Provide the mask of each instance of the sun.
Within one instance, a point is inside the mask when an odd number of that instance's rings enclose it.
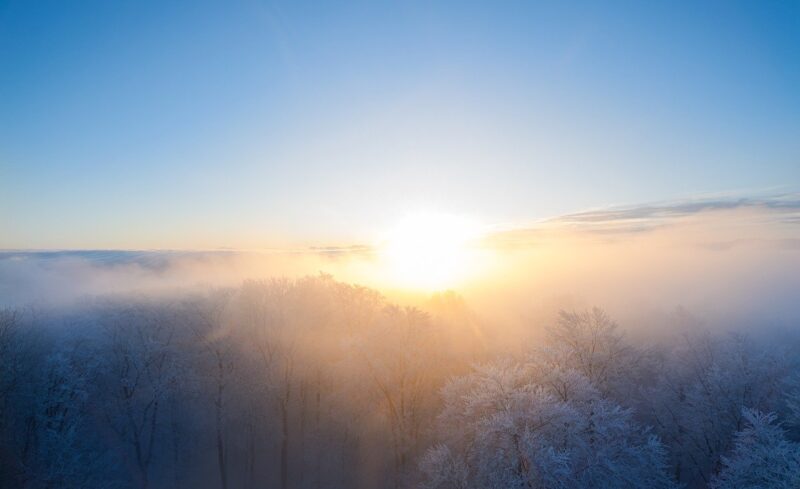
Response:
[[[444,214],[428,213],[419,213],[406,216],[385,235],[381,245],[381,255],[388,281],[395,287],[422,290],[438,290],[452,287],[458,284],[473,272],[475,254],[474,243],[480,234],[480,228],[471,220],[461,217]]]

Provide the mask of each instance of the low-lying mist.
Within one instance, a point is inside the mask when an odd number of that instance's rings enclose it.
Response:
[[[798,201],[782,198],[767,200],[705,201],[587,212],[553,219],[526,228],[496,229],[470,244],[467,277],[447,292],[396,287],[386,276],[380,245],[261,251],[16,251],[0,256],[0,487],[43,488],[431,488],[749,488],[753,473],[780,489],[800,484],[800,261]]]
[[[476,312],[508,326],[537,319],[552,319],[559,309],[602,305],[626,327],[657,329],[652,318],[683,310],[708,327],[745,328],[749,325],[788,327],[800,323],[800,302],[796,299],[800,283],[800,201],[793,195],[767,199],[716,199],[608,209],[563,216],[526,227],[494,228],[470,244],[470,259],[464,262],[464,279],[447,286],[463,297]],[[25,251],[0,253],[0,305],[63,304],[91,296],[134,294],[152,296],[239,285],[243,280],[328,274],[339,280],[375,288],[398,302],[415,305],[435,291],[398,286],[386,276],[379,243],[284,250],[142,251]]]

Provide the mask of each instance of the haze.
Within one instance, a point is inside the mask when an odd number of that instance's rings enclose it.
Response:
[[[800,62],[800,2],[322,2],[22,1],[0,1],[0,487],[31,489],[252,489],[389,488],[393,489],[624,488],[790,489],[800,487]]]

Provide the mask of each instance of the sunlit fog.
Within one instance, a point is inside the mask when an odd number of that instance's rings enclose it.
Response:
[[[0,1],[0,489],[800,489],[800,143],[800,5],[791,2],[651,3],[294,2]]]

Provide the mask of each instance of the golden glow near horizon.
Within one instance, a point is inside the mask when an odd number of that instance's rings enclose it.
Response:
[[[408,289],[431,290],[453,287],[476,272],[477,251],[474,247],[474,241],[480,237],[480,228],[473,222],[466,218],[444,214],[426,213],[419,213],[406,216],[384,236],[381,245],[381,259],[385,275],[384,280],[395,287]]]

